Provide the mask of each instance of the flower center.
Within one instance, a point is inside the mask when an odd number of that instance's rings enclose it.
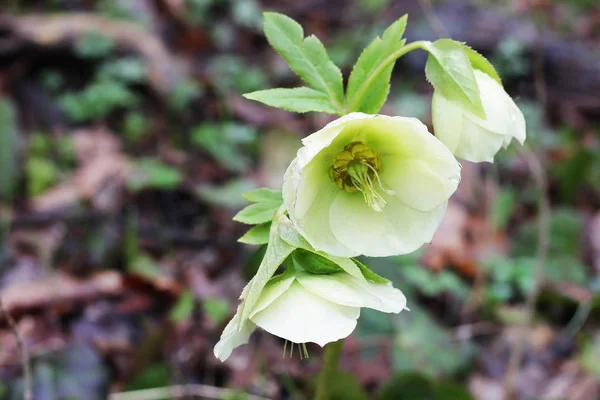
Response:
[[[379,177],[379,172],[382,166],[380,158],[378,154],[370,149],[366,144],[357,141],[349,143],[345,146],[343,151],[337,154],[332,165],[329,170],[330,179],[334,182],[339,189],[349,192],[360,191],[363,195],[365,201],[373,210],[381,212],[387,203],[383,197],[377,191],[375,187],[375,182],[377,182],[381,190],[393,196],[393,191],[384,188]]]

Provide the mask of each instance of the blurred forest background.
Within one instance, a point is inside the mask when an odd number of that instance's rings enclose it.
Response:
[[[401,15],[409,13],[408,41],[448,36],[466,42],[490,58],[527,118],[527,148],[502,151],[494,165],[464,163],[462,182],[432,243],[413,255],[366,261],[376,272],[393,280],[408,297],[411,311],[392,316],[363,309],[356,332],[346,340],[335,399],[558,399],[591,400],[600,398],[600,6],[596,0],[447,0],[20,0],[0,1],[0,259],[0,399],[23,399],[25,370],[32,372],[33,399],[310,399],[321,360],[321,348],[309,344],[310,359],[282,359],[283,341],[261,331],[222,364],[211,351],[237,304],[237,297],[257,266],[262,250],[235,242],[247,228],[230,219],[246,203],[240,194],[257,186],[280,187],[284,170],[304,138],[333,118],[322,114],[295,115],[243,99],[240,94],[259,89],[296,86],[298,80],[262,36],[262,10],[285,12],[321,38],[346,77],[363,47]],[[382,113],[417,117],[430,125],[431,88],[424,79],[425,53],[415,51],[396,64],[390,97]],[[19,348],[26,348],[30,367],[24,370]]]

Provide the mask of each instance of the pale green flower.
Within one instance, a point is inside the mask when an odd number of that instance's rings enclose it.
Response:
[[[486,117],[485,119],[480,118],[464,108],[456,101],[450,100],[443,96],[439,90],[434,91],[432,103],[432,115],[435,134],[452,152],[456,157],[475,162],[492,162],[495,155],[502,147],[506,148],[515,137],[522,145],[526,137],[525,121],[522,113],[500,84],[490,76],[479,70],[474,71]]]
[[[296,228],[315,249],[337,256],[352,257],[361,254],[369,256],[388,256],[412,252],[431,239],[445,212],[448,199],[456,189],[460,178],[460,165],[446,146],[429,133],[425,125],[415,118],[397,117],[351,113],[333,122],[303,140],[303,146],[285,173],[283,188],[283,198],[290,217]]]
[[[345,272],[338,272],[330,274],[312,274],[302,270],[293,270],[272,278],[262,291],[258,300],[250,313],[250,318],[239,327],[238,313],[227,326],[214,349],[214,355],[222,361],[229,357],[233,349],[247,342],[256,325],[272,334],[294,343],[302,344],[312,342],[322,346],[350,335],[355,328],[360,314],[360,308],[365,307],[389,313],[398,313],[406,308],[406,299],[400,290],[393,288],[391,283],[375,283],[355,277]]]

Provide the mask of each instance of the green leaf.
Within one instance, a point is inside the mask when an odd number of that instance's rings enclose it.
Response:
[[[201,147],[208,152],[225,167],[229,170],[235,172],[241,172],[248,169],[250,160],[245,153],[242,146],[247,146],[251,144],[255,141],[257,136],[256,131],[253,127],[246,125],[234,123],[204,123],[194,127],[191,133],[192,143]]]
[[[314,89],[327,95],[335,109],[342,112],[344,101],[343,84],[341,71],[330,59],[323,45],[316,36],[312,35],[306,38],[300,24],[285,15],[271,12],[264,12],[264,29],[267,39],[271,45],[286,61],[292,70]]]
[[[0,197],[11,197],[17,181],[18,173],[18,160],[19,156],[18,145],[18,134],[15,109],[14,105],[11,101],[0,98],[0,171],[2,171],[0,178]]]
[[[204,313],[213,321],[215,325],[221,324],[227,317],[229,313],[229,307],[228,303],[220,299],[216,298],[207,298],[203,301],[202,305]]]
[[[249,230],[241,237],[238,240],[238,242],[254,245],[260,245],[268,243],[269,237],[270,223],[263,223],[265,224],[260,224],[253,227]]]
[[[246,207],[237,213],[233,218],[234,221],[240,222],[246,224],[258,224],[265,223],[271,221],[275,214],[279,206],[279,204],[272,202],[261,202],[252,204]]]
[[[170,319],[175,322],[185,321],[191,317],[194,309],[195,303],[194,295],[191,290],[187,289],[182,292],[179,296],[177,302],[171,310],[170,315]]]
[[[175,189],[179,185],[182,180],[181,172],[176,167],[165,164],[158,160],[151,158],[144,158],[139,161],[137,171],[131,175],[127,183],[128,188],[133,191],[138,191],[143,189],[150,188],[169,190]]]
[[[296,249],[292,254],[292,261],[297,268],[301,268],[313,274],[329,274],[343,271],[341,267],[333,261],[309,251],[302,249]]]
[[[476,51],[467,45],[463,45],[466,53],[470,61],[472,67],[481,71],[485,73],[491,77],[495,80],[502,86],[502,83],[500,77],[494,67],[486,58]]]
[[[254,203],[259,202],[272,202],[282,204],[283,200],[282,195],[282,190],[280,189],[258,188],[245,193],[242,196],[249,201]]]
[[[257,101],[270,106],[293,112],[302,113],[313,111],[318,112],[324,112],[330,114],[337,114],[338,110],[331,102],[327,94],[308,87],[299,87],[290,89],[282,88],[263,90],[244,94],[244,98]]]
[[[348,103],[352,105],[352,111],[359,111],[367,113],[377,113],[386,101],[390,88],[391,76],[395,61],[382,68],[390,54],[404,47],[405,41],[401,39],[407,24],[407,16],[405,15],[386,29],[382,37],[377,37],[361,54],[354,66],[348,81],[347,92]]]
[[[352,259],[354,262],[359,268],[364,277],[369,281],[375,283],[381,284],[385,284],[390,282],[389,280],[382,277],[370,270],[367,266],[356,259]]]
[[[430,53],[425,67],[426,77],[435,89],[440,91],[444,97],[458,102],[464,107],[483,119],[486,115],[481,102],[479,89],[476,81],[470,61],[463,44],[449,39],[440,39],[426,46],[425,49]]]

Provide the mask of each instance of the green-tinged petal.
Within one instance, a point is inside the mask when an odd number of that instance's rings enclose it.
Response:
[[[433,163],[429,163],[425,160],[413,158],[404,158],[388,156],[381,159],[386,168],[382,170],[381,179],[388,188],[394,191],[397,198],[407,205],[421,211],[429,211],[443,204],[455,191],[460,180],[460,165],[456,162],[448,168],[443,168]]]
[[[463,113],[461,108],[456,102],[452,102],[442,95],[440,91],[435,91],[432,100],[432,118],[435,136],[455,155],[460,141],[462,129],[463,117]]]
[[[297,281],[307,290],[332,302],[346,306],[371,308],[379,311],[391,313],[398,313],[406,308],[406,299],[400,290],[396,289],[390,284],[376,284],[357,279],[345,273],[338,273],[326,275],[315,275],[303,272],[297,272]]]
[[[214,346],[214,354],[219,360],[224,361],[229,357],[235,348],[247,343],[251,334],[255,329],[255,325],[252,321],[248,320],[241,323],[241,319],[240,306],[235,315],[225,328],[218,343]]]
[[[409,253],[419,248],[423,243],[430,242],[433,234],[441,222],[447,203],[443,204],[431,211],[423,212],[412,208],[401,202],[396,198],[388,195],[383,196],[387,202],[383,212],[374,211],[364,203],[360,194],[340,192],[332,205],[330,212],[330,222],[337,239],[345,245],[367,256],[388,256]]]
[[[272,334],[296,343],[306,343],[311,342],[322,346],[350,335],[356,326],[360,311],[358,307],[350,307],[337,304],[315,295],[303,288],[298,282],[294,281],[290,287],[274,302],[261,311],[252,316],[252,320],[255,324]]]
[[[288,278],[286,278],[274,281],[273,283],[269,282],[262,291],[250,315],[250,319],[254,315],[270,305],[282,295],[291,285],[295,279],[293,274]]]

